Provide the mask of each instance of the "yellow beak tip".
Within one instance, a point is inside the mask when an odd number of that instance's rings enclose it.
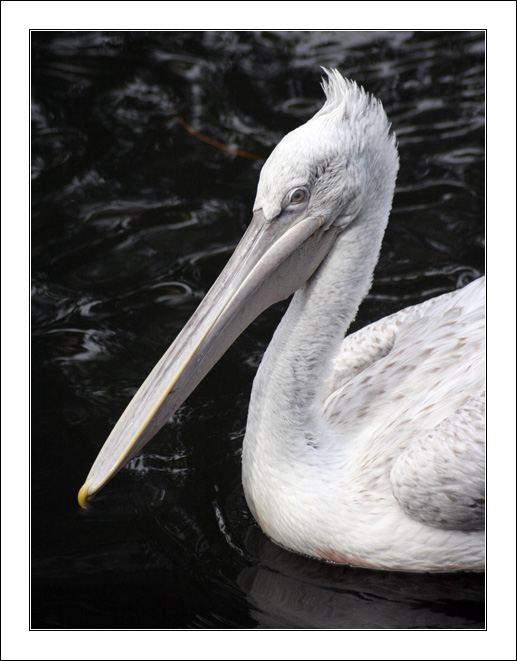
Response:
[[[82,509],[85,509],[91,496],[89,496],[89,487],[91,483],[91,480],[85,483],[81,488],[78,493],[78,502]]]

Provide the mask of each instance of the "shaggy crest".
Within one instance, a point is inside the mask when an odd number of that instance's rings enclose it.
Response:
[[[370,117],[369,123],[389,134],[391,126],[381,102],[366,91],[354,81],[346,79],[335,69],[322,68],[328,79],[322,79],[321,85],[326,97],[326,101],[324,105],[314,118],[321,118],[325,116],[332,120],[340,120],[352,123],[358,120]],[[391,135],[393,144],[396,144],[395,136]]]

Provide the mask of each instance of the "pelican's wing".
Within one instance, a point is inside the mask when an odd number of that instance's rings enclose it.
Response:
[[[326,384],[327,390],[323,411],[328,428],[361,458],[362,466],[380,460],[378,471],[385,471],[396,500],[408,516],[435,527],[462,530],[478,530],[484,525],[485,389],[484,277],[462,289],[430,300],[387,317],[346,338],[336,359],[333,374]]]
[[[391,484],[395,498],[408,516],[434,527],[462,530],[479,530],[484,528],[485,506],[485,393],[477,397],[473,397],[464,405],[434,428],[412,441],[395,462],[391,471]]]
[[[484,389],[484,362],[485,316],[484,304],[485,278],[481,277],[462,289],[437,297],[407,308],[373,323],[345,338],[335,359],[332,373],[325,383],[322,394],[323,414],[330,427],[335,430],[345,430],[366,417],[373,423],[372,416],[379,417],[379,425],[389,431],[388,422],[392,426],[401,421],[402,412],[412,421],[420,416],[419,407],[424,407],[427,412],[433,405],[436,414],[428,425],[418,429],[431,429],[451,414],[470,397],[479,395]],[[456,406],[448,396],[453,389],[461,402]]]
[[[407,515],[433,526],[448,529],[476,530],[484,526],[484,418],[485,388],[484,277],[462,289],[424,302],[383,319],[346,338],[336,359],[334,373],[328,381],[323,410],[329,430],[360,455],[363,466],[379,460],[396,499]]]
[[[417,306],[413,306],[399,311],[370,324],[345,338],[335,359],[332,374],[325,384],[324,403],[324,408],[339,409],[342,391],[353,379],[385,357],[391,352],[401,326],[408,316]],[[339,412],[334,410],[332,417]]]

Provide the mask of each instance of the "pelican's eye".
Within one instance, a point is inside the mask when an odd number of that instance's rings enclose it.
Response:
[[[308,194],[306,190],[302,188],[296,188],[290,195],[289,200],[289,204],[298,204],[302,202],[306,199]]]

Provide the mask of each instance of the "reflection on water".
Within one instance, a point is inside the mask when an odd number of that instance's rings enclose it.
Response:
[[[368,570],[332,565],[299,556],[279,548],[254,527],[249,530],[247,546],[260,561],[254,566],[244,569],[237,581],[256,610],[255,616],[261,628],[350,628],[354,629],[447,628],[466,628],[475,626],[484,618],[484,574],[425,574],[417,575],[398,572],[373,572]]]
[[[372,572],[317,563],[282,551],[257,532],[243,497],[240,482],[240,454],[252,378],[285,305],[268,310],[243,335],[149,447],[100,494],[85,513],[76,506],[75,495],[106,435],[148,372],[189,317],[229,257],[250,218],[261,161],[241,157],[205,143],[185,127],[236,150],[243,150],[264,159],[283,135],[305,121],[322,103],[319,65],[336,67],[382,99],[399,140],[401,168],[391,217],[373,287],[354,324],[354,329],[410,304],[463,285],[482,273],[484,262],[484,41],[482,33],[304,32],[156,32],[150,33],[32,32],[33,438],[33,559],[32,626],[40,628],[171,628],[182,627],[476,628],[484,626],[484,580],[482,575],[434,576]]]

